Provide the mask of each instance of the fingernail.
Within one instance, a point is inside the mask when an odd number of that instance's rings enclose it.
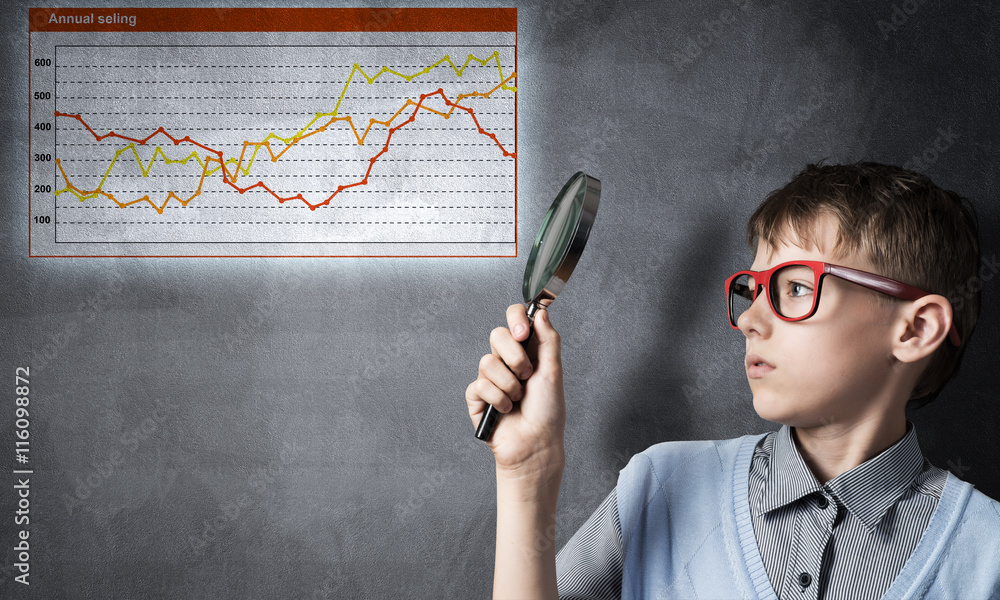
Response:
[[[526,329],[524,325],[520,325],[515,326],[514,331],[515,338],[516,337],[518,337],[524,333],[525,329]]]
[[[502,413],[507,413],[511,411],[513,407],[512,401],[508,400],[502,405],[504,406],[500,409]]]
[[[521,372],[520,378],[521,380],[525,380],[529,378],[532,372],[531,368],[527,368]]]

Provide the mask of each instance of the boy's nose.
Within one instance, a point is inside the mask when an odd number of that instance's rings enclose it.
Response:
[[[743,334],[749,338],[754,331],[758,336],[766,338],[769,335],[771,326],[771,320],[774,316],[767,302],[766,293],[763,289],[759,291],[749,308],[740,315],[737,320],[738,327]]]

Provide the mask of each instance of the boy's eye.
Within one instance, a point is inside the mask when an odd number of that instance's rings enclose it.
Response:
[[[812,288],[809,286],[803,283],[792,281],[786,285],[787,295],[794,298],[807,296],[812,293]]]
[[[777,297],[786,301],[795,301],[797,305],[799,300],[811,301],[814,282],[814,273],[810,268],[804,265],[793,264],[783,268],[776,272],[772,281],[773,291]]]

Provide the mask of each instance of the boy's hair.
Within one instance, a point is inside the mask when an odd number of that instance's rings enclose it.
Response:
[[[928,177],[897,167],[868,162],[860,162],[852,165],[809,165],[787,185],[769,194],[747,223],[747,240],[752,250],[760,239],[772,248],[781,242],[789,243],[788,235],[793,232],[803,244],[811,244],[809,236],[817,217],[827,214],[837,219],[840,228],[834,251],[857,254],[868,259],[882,275],[946,297],[952,305],[954,323],[963,344],[956,348],[947,339],[941,343],[911,393],[907,408],[918,408],[934,400],[947,381],[957,373],[963,355],[978,318],[980,302],[978,222],[974,209],[965,198],[936,186]],[[888,305],[899,300],[884,294],[874,293],[878,302]]]

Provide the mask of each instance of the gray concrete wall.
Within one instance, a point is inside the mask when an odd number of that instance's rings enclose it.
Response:
[[[604,182],[600,213],[579,269],[550,313],[565,342],[568,462],[560,500],[556,544],[561,545],[596,507],[631,454],[657,441],[733,437],[775,427],[755,416],[742,367],[744,338],[724,321],[723,279],[753,260],[743,241],[743,226],[760,200],[811,161],[915,163],[941,185],[972,198],[980,212],[984,256],[983,313],[962,372],[937,403],[912,415],[928,458],[1000,498],[1000,441],[995,387],[1000,309],[998,286],[998,9],[996,3],[886,0],[839,2],[757,0],[554,2],[510,2],[518,8],[519,258],[471,259],[44,259],[27,257],[27,3],[5,3],[2,126],[7,150],[0,155],[0,238],[2,297],[0,365],[8,382],[0,412],[0,454],[6,473],[0,488],[2,596],[21,598],[478,598],[490,594],[495,504],[491,456],[474,438],[462,395],[506,306],[519,299],[524,260],[544,211],[568,175],[582,168]],[[31,365],[31,589],[13,583],[16,496],[13,491],[14,372]]]

